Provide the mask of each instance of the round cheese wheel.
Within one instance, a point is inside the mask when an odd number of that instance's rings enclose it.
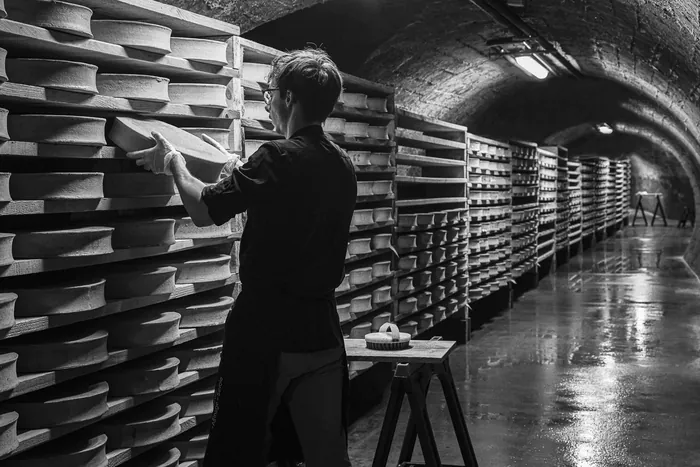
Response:
[[[11,265],[14,261],[13,252],[13,245],[15,237],[15,234],[11,233],[6,233],[0,232],[0,267]]]
[[[85,38],[92,38],[91,27],[92,9],[83,6],[56,0],[24,0],[8,2],[7,11],[10,19],[17,22],[24,23]]]
[[[170,83],[169,88],[169,94],[172,103],[179,104],[220,109],[224,109],[228,107],[226,86],[217,84],[193,83]]]
[[[120,316],[108,324],[109,330],[108,344],[110,348],[130,348],[147,347],[174,343],[179,335],[180,314],[173,312],[154,313],[144,312],[136,312],[124,316]]]
[[[0,330],[5,330],[11,328],[15,323],[15,317],[14,310],[17,297],[16,293],[4,293],[0,292]]]
[[[230,296],[214,297],[204,295],[203,297],[195,296],[196,298],[185,303],[183,307],[178,307],[175,311],[181,315],[180,328],[194,328],[218,326],[223,326],[234,303],[234,299]]]
[[[156,76],[135,74],[122,74],[98,73],[96,79],[96,86],[100,95],[129,99],[155,102],[160,103],[166,103],[170,101],[168,90],[169,80],[170,79]]]
[[[177,449],[181,452],[181,460],[185,461],[200,460],[204,459],[206,448],[208,441],[208,433],[203,433],[192,436],[190,433],[184,435],[187,439],[177,439],[167,444]]]
[[[180,433],[179,415],[181,407],[177,404],[164,405],[156,400],[154,403],[139,407],[120,416],[108,419],[103,425],[103,429],[108,438],[107,447],[111,450],[125,448],[141,447],[160,443]]]
[[[169,295],[173,293],[175,289],[175,276],[177,272],[177,268],[170,266],[157,267],[131,266],[125,265],[117,268],[106,274],[106,279],[105,296],[110,299],[125,299],[135,297],[162,295]]]
[[[12,201],[12,198],[10,194],[10,181],[11,173],[5,172],[0,172],[0,202],[5,202]]]
[[[173,219],[142,219],[126,220],[110,224],[114,229],[112,236],[112,248],[117,249],[140,248],[146,247],[165,246],[171,245],[175,243],[175,237],[174,232],[176,221]]]
[[[53,89],[94,95],[99,93],[96,84],[97,66],[87,63],[63,60],[31,58],[7,58],[6,63],[6,71],[10,82]]]
[[[201,139],[202,139],[202,135],[207,135],[215,141],[222,145],[226,150],[230,150],[230,135],[231,131],[229,129],[221,128],[193,127],[181,127],[181,129]]]
[[[0,84],[5,82],[9,79],[8,78],[6,71],[5,61],[6,61],[7,52],[4,48],[0,48]]]
[[[79,257],[103,255],[113,253],[112,244],[112,233],[114,229],[110,227],[84,227],[73,229],[26,232],[17,232],[13,245],[13,256],[17,259],[35,259],[61,257]]]
[[[211,369],[217,369],[219,365],[223,346],[223,333],[218,332],[195,340],[183,345],[178,345],[169,352],[180,361],[179,370],[181,372]]]
[[[0,108],[0,141],[6,141],[10,139],[8,131],[8,121],[7,123],[9,111],[6,109]]]
[[[94,436],[82,434],[77,434],[71,436],[61,437],[59,441],[44,446],[40,449],[34,449],[16,456],[3,460],[3,466],[12,467],[43,467],[47,466],[56,467],[108,467],[106,452],[107,435],[102,434]]]
[[[7,455],[19,447],[19,441],[17,435],[17,423],[19,416],[16,412],[2,412],[0,415],[0,457]]]
[[[216,238],[227,237],[231,235],[231,230],[230,221],[220,226],[213,225],[204,227],[199,227],[195,225],[190,217],[175,218],[175,239],[189,239]]]
[[[183,155],[187,162],[187,167],[193,175],[203,181],[212,183],[217,181],[222,168],[229,158],[228,154],[224,154],[200,138],[180,128],[158,120],[148,119],[139,119],[128,117],[116,117],[109,134],[109,138],[119,147],[126,152],[130,152],[149,148],[154,146],[155,142],[151,136],[152,131],[159,132]]]
[[[192,284],[226,280],[231,276],[230,263],[232,258],[228,255],[216,255],[208,257],[197,257],[202,253],[196,252],[177,258],[168,261],[169,264],[177,268],[176,283],[181,284]]]
[[[59,333],[48,334],[39,332],[35,335],[29,335],[27,339],[19,339],[14,342],[12,347],[20,356],[17,362],[17,369],[20,374],[55,371],[84,367],[104,362],[108,359],[107,344],[108,333],[102,330],[94,331],[75,329],[68,331],[61,329]]]
[[[125,464],[125,467],[178,467],[181,456],[180,451],[176,448],[169,448],[156,448],[148,451],[142,454]]]
[[[198,416],[212,414],[214,409],[214,405],[215,387],[216,379],[208,379],[201,384],[190,385],[169,395],[165,396],[165,401],[178,403],[181,407],[181,417]]]
[[[116,198],[131,198],[151,196],[171,196],[177,194],[177,190],[172,176],[157,174],[145,171],[136,173],[105,173],[103,186],[105,197]]]
[[[105,279],[98,278],[96,279],[90,278],[65,281],[49,280],[35,283],[32,288],[12,289],[18,296],[15,306],[15,316],[23,318],[37,316],[51,316],[64,315],[83,312],[89,312],[94,315],[98,314],[97,310],[105,306]]]
[[[108,411],[107,396],[110,386],[105,382],[101,382],[88,386],[74,385],[58,390],[51,390],[29,400],[20,402],[12,400],[5,402],[9,408],[19,413],[18,427],[22,429],[34,429],[49,428],[57,426],[94,420]]]
[[[171,37],[170,43],[172,51],[172,55],[192,61],[216,65],[224,66],[228,65],[227,52],[227,43],[220,41],[196,38],[176,37]]]
[[[0,394],[12,391],[18,385],[17,368],[18,353],[8,352],[6,353],[0,353]]]
[[[103,198],[103,173],[74,173],[48,172],[46,173],[13,173],[10,179],[10,192],[13,199],[18,200],[76,200],[99,199]]]
[[[111,371],[104,376],[110,387],[110,395],[119,397],[152,394],[168,391],[176,388],[179,383],[179,370],[180,360],[174,357],[157,357],[148,360],[132,362],[126,365],[120,365],[118,369]]]
[[[104,118],[66,115],[30,114],[9,114],[8,119],[8,130],[13,140],[41,143],[81,145],[94,146],[106,146],[105,133],[106,120]]]
[[[91,24],[93,34],[95,39],[101,41],[115,44],[130,48],[142,50],[156,54],[165,55],[171,53],[170,45],[172,30],[166,27],[155,24],[134,21],[116,20],[93,20]]]

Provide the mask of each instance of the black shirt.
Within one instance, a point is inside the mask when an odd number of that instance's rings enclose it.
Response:
[[[247,219],[240,246],[240,276],[243,287],[241,301],[251,305],[265,302],[270,309],[246,310],[245,313],[256,313],[258,317],[240,316],[239,325],[265,325],[267,330],[285,341],[282,345],[286,351],[313,351],[331,347],[328,335],[336,345],[343,345],[333,291],[344,279],[344,263],[357,190],[356,178],[352,162],[344,151],[328,139],[319,125],[312,125],[297,131],[290,139],[265,142],[243,165],[217,184],[205,187],[202,194],[212,220],[219,226],[237,214],[247,210]]]

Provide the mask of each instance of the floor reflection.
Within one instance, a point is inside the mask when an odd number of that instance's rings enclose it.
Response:
[[[700,466],[700,346],[700,284],[681,258],[692,232],[668,228],[631,228],[575,258],[518,300],[512,310],[504,313],[474,333],[473,340],[453,357],[455,378],[481,467],[530,466],[566,466],[575,467]],[[351,454],[355,467],[370,466],[384,408],[379,407],[371,414],[354,425],[350,436]],[[442,399],[436,387],[430,393],[430,411],[444,464],[462,464]],[[394,452],[389,465],[395,465],[398,452]]]

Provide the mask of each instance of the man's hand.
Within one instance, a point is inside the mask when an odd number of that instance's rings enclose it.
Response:
[[[170,163],[173,157],[180,154],[171,143],[164,138],[159,132],[152,132],[152,136],[156,143],[153,147],[146,149],[127,153],[126,156],[131,159],[135,160],[138,166],[142,166],[146,169],[158,174],[163,174],[172,175],[170,168]]]
[[[243,165],[243,163],[238,155],[230,153],[219,143],[207,135],[202,133],[202,139],[209,144],[213,146],[221,152],[229,157],[222,170],[219,177],[220,180],[230,176],[234,169]]]

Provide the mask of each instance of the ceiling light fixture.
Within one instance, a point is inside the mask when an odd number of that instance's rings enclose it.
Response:
[[[515,57],[515,62],[518,66],[529,74],[533,76],[538,79],[543,80],[547,78],[550,73],[548,69],[539,61],[535,55],[524,55]]]
[[[600,133],[604,135],[609,135],[613,133],[614,131],[612,127],[606,123],[603,123],[596,125],[596,130]]]

